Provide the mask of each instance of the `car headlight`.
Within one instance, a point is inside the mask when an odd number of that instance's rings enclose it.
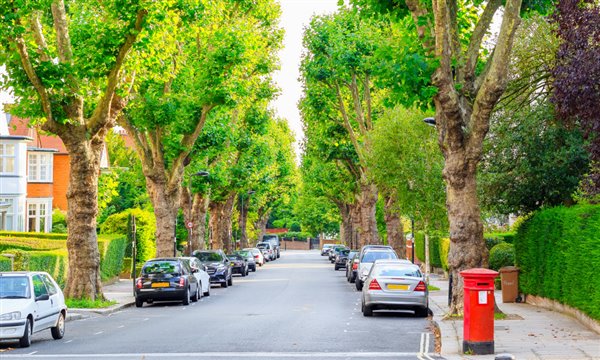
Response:
[[[223,265],[220,265],[215,269],[219,272],[221,272],[225,270],[227,268]]]
[[[5,321],[15,320],[19,320],[21,317],[21,312],[17,311],[13,312],[7,313],[0,315],[0,320]]]

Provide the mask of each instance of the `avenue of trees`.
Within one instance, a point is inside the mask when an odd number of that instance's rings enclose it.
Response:
[[[7,70],[1,86],[12,91],[17,101],[8,111],[31,121],[31,126],[61,138],[69,152],[71,165],[67,215],[69,266],[65,295],[72,298],[102,298],[96,229],[110,216],[135,208],[154,215],[156,226],[156,256],[171,256],[177,247],[184,253],[199,249],[244,247],[258,240],[268,227],[281,226],[315,235],[328,234],[355,248],[368,244],[388,243],[404,255],[409,221],[428,236],[435,232],[450,237],[449,268],[454,280],[463,269],[488,266],[484,232],[486,216],[523,215],[545,206],[599,201],[600,77],[600,6],[595,0],[489,0],[485,1],[433,0],[351,0],[332,15],[315,16],[305,30],[300,72],[305,94],[298,105],[303,119],[302,161],[297,165],[293,147],[294,137],[285,120],[277,118],[268,106],[279,90],[271,83],[283,34],[278,24],[280,12],[276,0],[228,0],[136,1],[0,0],[0,8],[8,9],[0,20],[0,62]],[[462,312],[462,281],[453,282],[452,313]],[[113,168],[110,173],[100,173],[100,154],[106,144]]]

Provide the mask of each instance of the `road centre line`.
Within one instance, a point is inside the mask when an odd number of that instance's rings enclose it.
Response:
[[[91,358],[95,359],[106,358],[134,358],[138,359],[141,357],[144,359],[155,358],[159,359],[168,358],[229,358],[233,357],[252,358],[341,358],[349,358],[353,357],[370,358],[392,358],[418,356],[420,353],[408,352],[204,352],[202,353],[138,353],[100,354],[39,354],[35,355],[21,354],[3,354],[1,359],[16,358],[57,358],[61,359],[78,358]]]

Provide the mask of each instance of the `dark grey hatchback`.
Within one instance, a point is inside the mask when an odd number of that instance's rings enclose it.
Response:
[[[143,265],[140,277],[136,279],[135,300],[136,307],[142,307],[144,302],[151,303],[154,301],[182,301],[184,305],[189,305],[190,301],[196,301],[200,298],[198,282],[191,269],[188,263],[179,258],[159,258],[149,260]]]

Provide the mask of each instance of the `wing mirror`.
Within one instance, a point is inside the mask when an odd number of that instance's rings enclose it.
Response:
[[[35,298],[36,303],[38,301],[46,301],[50,299],[48,298],[50,298],[48,294],[44,294],[42,295],[41,295]]]

